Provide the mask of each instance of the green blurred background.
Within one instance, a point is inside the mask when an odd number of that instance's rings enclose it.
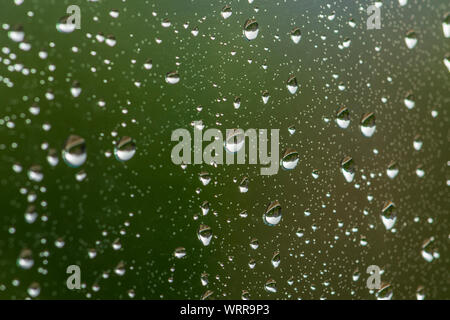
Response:
[[[2,0],[0,4],[0,255],[0,299],[23,299],[29,297],[29,285],[40,287],[39,299],[201,299],[209,289],[209,299],[240,299],[244,289],[251,299],[375,299],[375,293],[366,288],[366,268],[374,263],[384,270],[381,278],[396,299],[416,299],[419,287],[427,299],[450,299],[449,214],[449,71],[443,63],[450,46],[443,32],[444,15],[450,11],[449,1],[411,0],[403,7],[395,0],[381,3],[381,30],[366,30],[367,8],[373,1],[246,1],[169,0],[165,1],[124,1]],[[171,162],[171,132],[179,127],[192,130],[191,121],[202,120],[205,128],[280,129],[280,156],[286,148],[294,148],[301,156],[295,171],[279,171],[276,176],[260,176],[260,165],[188,165],[185,170]],[[87,160],[81,168],[69,168],[60,157],[64,142],[73,133],[86,139]],[[55,26],[71,4],[81,8],[81,29],[67,34],[58,32]],[[138,150],[132,159],[123,163],[108,155],[122,135],[135,139]],[[282,221],[271,228],[261,219],[268,202],[278,200],[282,207]],[[397,212],[395,232],[387,231],[379,217],[385,201],[394,201]],[[376,114],[376,132],[372,138],[363,137],[358,126],[361,116],[368,111]],[[83,289],[70,291],[66,286],[66,267],[75,264],[80,266]],[[355,181],[347,183],[340,171],[340,160],[351,155],[356,165]],[[255,18],[259,26],[258,38],[250,42],[241,34],[246,19]],[[351,121],[348,129],[340,129],[334,121],[337,108],[348,106]],[[31,250],[34,262],[32,269],[22,270],[15,261],[24,248]],[[196,234],[201,223],[210,226],[214,236],[209,246],[203,246]],[[8,31],[22,25],[29,50],[8,38]],[[428,263],[421,255],[423,241],[431,238],[435,259]],[[32,165],[40,165],[45,178],[40,183],[28,179],[27,172]],[[292,96],[285,87],[290,74],[296,76],[300,89]],[[416,31],[418,44],[409,50],[404,42],[408,30]],[[60,162],[55,168],[45,160],[50,148],[57,149]],[[39,216],[31,225],[23,217],[29,205],[34,205]],[[391,181],[385,172],[391,161],[398,162],[399,175]],[[178,71],[181,81],[173,86],[163,79],[170,71]],[[100,34],[114,36],[117,42],[113,48],[95,38]],[[302,30],[301,42],[294,44],[288,33],[297,26]],[[408,110],[403,101],[408,92],[414,93],[415,108]],[[263,287],[270,278],[276,281],[277,293],[266,292]],[[250,179],[248,193],[240,193],[238,185],[245,176]],[[81,96],[74,98],[69,91],[76,80],[82,89]],[[213,180],[203,187],[198,173],[207,171]],[[281,265],[275,269],[270,261],[275,251],[280,251]],[[186,247],[186,257],[177,260],[173,254],[176,247]],[[227,3],[232,9],[232,16],[224,20],[219,13]],[[208,200],[212,209],[203,217],[199,206]],[[413,141],[418,134],[424,146],[418,151],[413,148]],[[121,277],[113,271],[123,261],[126,273]],[[40,107],[38,116],[28,112],[33,103]],[[74,177],[82,169],[88,176],[81,182]],[[266,105],[260,97],[266,89],[271,95]],[[420,179],[415,171],[420,164],[426,174]],[[240,109],[233,108],[234,97],[241,97]],[[249,247],[251,239],[258,239],[259,249]],[[113,250],[112,243],[118,238],[122,249]],[[203,273],[209,274],[206,287],[200,280]],[[149,70],[142,65],[151,58],[153,69]],[[23,170],[16,174],[12,165],[19,163]],[[57,239],[63,239],[64,247],[54,246]],[[93,248],[97,254],[92,260],[87,253]],[[166,28],[160,24],[166,18],[172,24]],[[319,170],[319,179],[313,179],[312,170]],[[248,265],[252,258],[257,263],[253,270]],[[50,91],[55,95],[53,101],[45,97]],[[49,54],[44,60],[39,57],[39,51]],[[342,43],[350,39],[350,47],[342,48]],[[295,126],[295,134],[289,134],[288,127]],[[238,216],[246,209],[248,218]],[[295,235],[300,227],[304,237]],[[117,19],[109,14],[117,9]]]

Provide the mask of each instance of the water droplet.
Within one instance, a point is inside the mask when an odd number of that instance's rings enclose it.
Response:
[[[267,207],[263,216],[263,219],[266,224],[270,226],[274,226],[278,224],[281,220],[282,216],[281,207],[280,203],[276,200],[270,203],[269,203]]]
[[[110,11],[109,14],[112,18],[118,18],[119,16],[119,11],[115,9],[114,9]]]
[[[35,282],[34,282],[32,283],[31,283],[27,290],[28,295],[32,298],[35,298],[39,296],[41,290],[40,287],[39,283]]]
[[[112,35],[108,35],[105,42],[108,46],[113,47],[115,46],[117,42],[116,38]]]
[[[250,295],[248,291],[244,290],[242,290],[241,299],[244,300],[250,300]]]
[[[238,152],[244,145],[245,143],[245,136],[243,130],[239,129],[233,129],[229,131],[227,131],[227,135],[225,143],[225,148],[227,152],[234,153]]]
[[[265,283],[264,288],[267,292],[274,293],[276,293],[277,292],[276,281],[272,279],[270,279]]]
[[[59,162],[59,159],[57,155],[57,151],[54,149],[49,149],[48,153],[47,158],[48,163],[52,166],[56,166]]]
[[[167,28],[171,26],[171,23],[169,19],[165,18],[161,23],[162,27]]]
[[[439,257],[436,246],[434,237],[430,237],[423,242],[422,247],[421,254],[424,259],[428,262],[430,262]]]
[[[267,104],[270,96],[268,91],[264,91],[262,95],[262,100],[264,104]]]
[[[319,170],[317,169],[313,169],[312,174],[312,175],[314,179],[318,179],[319,177]]]
[[[81,93],[82,89],[80,83],[78,81],[74,81],[70,90],[71,93],[74,98],[77,98]]]
[[[420,178],[421,178],[425,175],[425,171],[423,169],[422,165],[419,165],[416,169],[416,175]]]
[[[152,61],[153,60],[149,59],[144,63],[144,67],[147,71],[148,70],[152,69],[153,65]]]
[[[376,128],[375,119],[375,115],[373,112],[369,112],[364,114],[361,119],[360,125],[360,129],[362,133],[365,137],[372,137],[375,132]]]
[[[35,222],[36,218],[37,220],[38,215],[36,211],[35,206],[31,205],[29,205],[25,213],[25,218],[26,222],[30,224]]]
[[[293,135],[296,131],[296,129],[294,125],[293,125],[289,127],[288,126],[288,131],[290,135]]]
[[[118,276],[122,276],[124,275],[126,271],[125,264],[123,261],[120,261],[117,266],[116,266],[114,270],[115,274],[120,275]]]
[[[206,225],[202,224],[201,224],[198,231],[197,235],[199,240],[201,241],[204,246],[208,246],[209,245],[212,238],[212,231],[210,227]]]
[[[352,26],[352,28],[356,27],[356,24],[354,19],[352,18],[351,18],[348,23],[351,28]]]
[[[239,185],[239,190],[241,193],[245,193],[248,192],[248,187],[249,181],[248,177],[244,177]]]
[[[112,248],[117,251],[118,250],[122,248],[122,246],[119,238],[117,238],[112,244]]]
[[[43,180],[44,176],[44,175],[42,172],[42,167],[39,165],[32,165],[28,171],[28,178],[33,181],[37,182],[41,182]]]
[[[114,149],[114,154],[116,159],[123,162],[130,160],[134,155],[136,151],[136,145],[133,139],[127,136],[125,136],[121,138],[117,144]]]
[[[274,268],[278,268],[279,265],[281,260],[279,251],[276,251],[273,256],[271,260],[271,263]]]
[[[416,135],[413,142],[413,146],[416,151],[422,150],[421,149],[423,145],[423,140],[422,142],[421,137],[420,135]]]
[[[201,282],[202,286],[207,286],[209,282],[208,278],[208,274],[206,273],[202,273],[200,277]]]
[[[391,300],[393,296],[393,290],[390,284],[383,284],[376,294],[377,300]]]
[[[416,296],[417,300],[424,300],[425,298],[425,288],[423,286],[419,286],[416,291]]]
[[[235,109],[239,109],[241,105],[241,99],[239,97],[235,97],[233,104],[233,105]]]
[[[72,33],[76,28],[76,24],[70,19],[68,18],[71,18],[71,15],[66,15],[61,18],[60,19],[56,25],[57,32],[58,31],[62,33]]]
[[[345,179],[348,183],[351,183],[353,181],[355,174],[355,165],[353,160],[352,157],[348,156],[341,161],[341,171]]]
[[[356,269],[353,274],[352,276],[352,280],[356,282],[357,281],[359,280],[361,273],[360,274],[359,269]]]
[[[292,41],[296,44],[298,44],[300,42],[301,38],[301,30],[299,28],[295,28],[291,31],[290,36]]]
[[[176,248],[174,252],[174,256],[179,259],[180,259],[186,256],[186,249],[183,247],[179,247],[177,248]]]
[[[442,24],[443,31],[446,38],[450,38],[450,12],[448,12],[444,17]]]
[[[20,25],[18,25],[8,32],[8,37],[15,42],[21,42],[24,40],[25,34],[22,26]]]
[[[386,230],[389,230],[393,228],[397,219],[396,210],[394,203],[390,201],[386,201],[382,209],[381,218]]]
[[[404,100],[404,105],[409,109],[413,109],[415,106],[415,98],[412,92],[408,92]]]
[[[212,296],[214,292],[210,290],[208,290],[202,295],[201,300],[206,300]]]
[[[398,166],[396,162],[394,161],[392,161],[389,165],[386,171],[388,177],[392,179],[394,179],[397,175],[399,172]]]
[[[405,38],[405,42],[407,46],[409,49],[413,49],[417,44],[418,41],[416,33],[412,30],[410,31],[408,31]]]
[[[254,19],[249,19],[245,22],[243,30],[244,34],[244,35],[248,41],[253,40],[257,38],[259,30],[259,26],[256,20]]]
[[[198,27],[194,27],[191,31],[191,34],[195,37],[199,34],[199,30]]]
[[[254,238],[255,239],[251,239],[250,243],[250,247],[254,250],[258,249],[259,245],[259,241],[258,240]]]
[[[221,15],[222,16],[224,20],[225,19],[229,18],[232,14],[232,8],[228,5],[226,5],[222,8]]]
[[[17,260],[17,264],[20,268],[25,269],[29,269],[34,265],[34,261],[32,257],[32,253],[31,250],[27,249],[23,249],[20,254]]]
[[[62,153],[62,157],[67,165],[75,168],[83,165],[87,157],[85,140],[79,136],[75,135],[70,135],[65,142]]]
[[[349,126],[350,122],[350,115],[349,111],[347,107],[342,107],[338,109],[336,113],[336,122],[339,127],[343,129],[345,129]]]
[[[288,91],[292,94],[295,94],[297,92],[298,88],[297,80],[295,76],[290,76],[288,80],[287,81],[287,87]]]
[[[293,149],[287,149],[284,154],[281,160],[281,167],[286,170],[294,170],[297,165],[299,161],[299,156],[298,152]]]
[[[210,183],[211,179],[211,177],[209,173],[207,172],[200,172],[199,175],[199,179],[204,186],[208,185]]]
[[[165,77],[165,81],[169,84],[175,84],[179,82],[180,81],[180,77],[178,73],[174,71],[170,72],[168,72]]]

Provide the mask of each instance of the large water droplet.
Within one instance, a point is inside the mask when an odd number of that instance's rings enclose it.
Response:
[[[199,179],[204,186],[208,185],[210,183],[211,179],[211,177],[209,173],[204,171],[199,173]]]
[[[413,146],[416,151],[422,150],[421,149],[423,145],[423,142],[420,135],[416,135],[413,142]]]
[[[267,292],[274,293],[276,293],[277,292],[276,281],[272,279],[270,279],[265,283],[264,288]]]
[[[288,91],[292,94],[294,94],[296,93],[298,89],[298,85],[297,80],[295,76],[290,76],[288,80],[287,81],[287,87]]]
[[[444,17],[442,24],[443,31],[444,35],[446,38],[450,38],[450,12],[448,12]]]
[[[391,300],[393,296],[393,290],[390,284],[383,284],[376,294],[377,300]]]
[[[270,95],[268,91],[264,91],[262,95],[262,100],[264,104],[267,104],[269,99]]]
[[[275,200],[268,205],[263,216],[263,219],[266,224],[270,226],[274,226],[278,224],[280,221],[282,217],[281,207],[280,203],[276,200]]]
[[[350,115],[349,111],[347,107],[342,107],[338,109],[336,113],[336,122],[339,127],[343,129],[345,129],[349,126],[350,122]]]
[[[425,298],[425,288],[423,286],[419,286],[416,291],[416,296],[417,300],[424,300]]]
[[[170,72],[168,72],[165,77],[165,81],[169,84],[176,84],[180,81],[180,77],[178,73],[174,71]]]
[[[278,268],[279,265],[281,260],[279,251],[276,251],[273,256],[271,260],[271,263],[274,268]]]
[[[175,257],[180,259],[186,256],[186,249],[183,247],[179,247],[175,249],[174,254]]]
[[[233,129],[229,131],[227,131],[227,135],[225,143],[225,148],[227,152],[234,153],[238,152],[244,145],[245,143],[245,136],[243,130],[239,129]]]
[[[20,25],[18,25],[8,32],[8,37],[15,42],[21,42],[24,40],[25,34],[22,26]]]
[[[430,237],[423,242],[422,247],[421,254],[424,259],[428,262],[430,262],[439,257],[439,252],[438,254],[437,250],[434,237]]]
[[[396,209],[394,203],[390,201],[386,201],[382,209],[381,218],[386,230],[389,230],[393,228],[397,219],[396,213]]]
[[[114,149],[114,154],[116,159],[120,161],[127,161],[131,159],[134,155],[136,151],[136,145],[133,139],[129,137],[125,136],[120,139],[120,140],[117,144]]]
[[[31,250],[27,249],[23,249],[20,253],[19,256],[17,260],[17,264],[20,268],[25,269],[29,269],[34,265],[34,261],[32,257],[32,253]]]
[[[360,129],[362,133],[365,137],[372,137],[375,132],[376,128],[375,119],[375,115],[373,112],[369,112],[364,114],[361,119],[360,125]]]
[[[71,18],[71,15],[66,15],[61,18],[60,19],[56,25],[56,28],[59,32],[64,33],[72,33],[76,28],[76,24],[70,19],[68,18]]]
[[[284,154],[280,162],[281,162],[281,167],[286,170],[291,170],[295,169],[299,161],[299,153],[293,149],[287,149]]]
[[[84,164],[87,157],[85,140],[81,137],[76,135],[70,135],[65,142],[62,152],[62,156],[66,164],[72,167],[78,167]]]
[[[412,92],[408,92],[404,100],[404,105],[409,109],[413,109],[415,106],[415,98]]]
[[[298,44],[300,42],[301,38],[301,30],[299,28],[295,28],[291,31],[290,36],[292,41],[296,44]]]
[[[418,40],[417,38],[417,34],[412,30],[410,31],[408,31],[405,38],[405,42],[406,44],[409,49],[413,49],[417,44]]]
[[[351,183],[353,181],[355,174],[355,166],[352,157],[348,156],[341,160],[341,171],[345,179],[348,183]]]
[[[247,39],[248,40],[253,40],[257,38],[259,30],[259,26],[256,20],[254,19],[249,19],[245,22],[243,30],[244,34],[244,35]]]
[[[245,193],[248,192],[248,187],[249,181],[248,177],[244,177],[241,181],[241,183],[239,185],[239,190],[241,193]]]
[[[394,179],[397,175],[399,171],[397,163],[394,161],[390,163],[386,171],[387,176],[392,179]]]
[[[32,282],[28,288],[27,291],[28,294],[31,298],[35,298],[39,296],[41,290],[40,287],[39,283],[35,282]]]
[[[201,224],[198,231],[197,235],[199,240],[201,241],[204,246],[208,246],[209,245],[212,238],[212,231],[210,227],[206,225],[202,224]]]
[[[225,19],[229,18],[232,14],[232,9],[229,5],[225,5],[222,9],[221,14],[221,16]]]

